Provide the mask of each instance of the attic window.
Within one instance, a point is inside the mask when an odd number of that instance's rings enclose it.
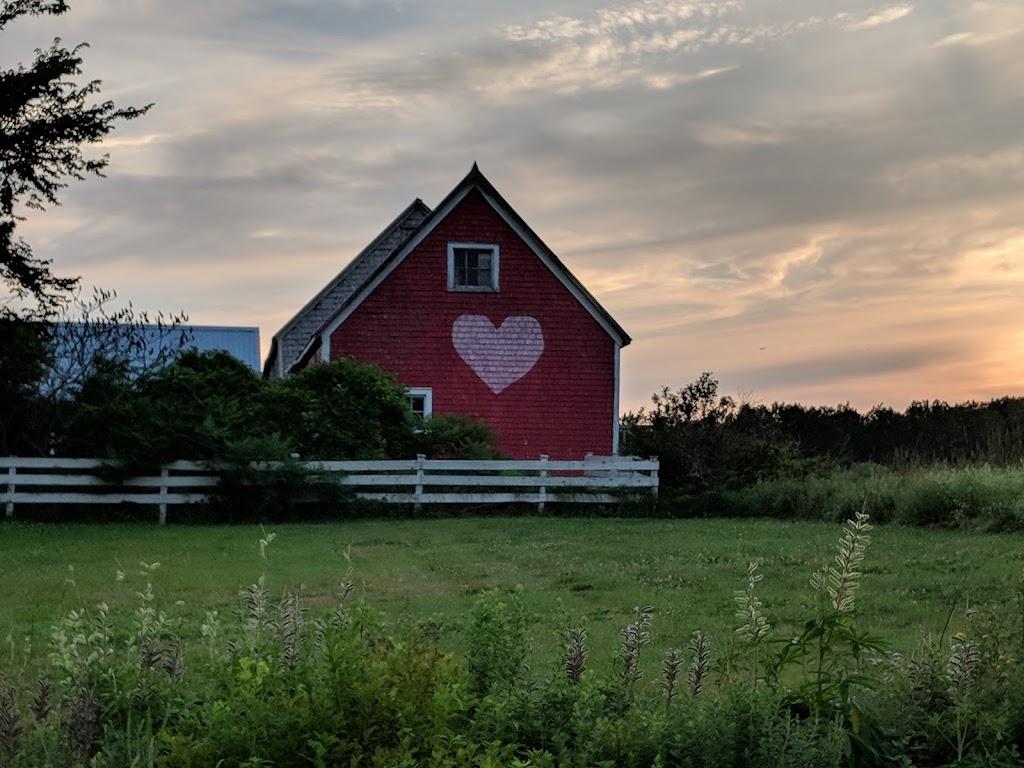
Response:
[[[499,283],[499,248],[497,244],[448,243],[448,291],[461,291],[497,292]]]

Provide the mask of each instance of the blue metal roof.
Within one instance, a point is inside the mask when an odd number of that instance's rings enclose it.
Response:
[[[222,350],[228,352],[243,361],[259,374],[261,370],[261,361],[259,327],[203,326],[188,326],[194,338],[191,346],[201,351],[209,351]]]
[[[181,350],[194,348],[201,352],[222,350],[232,354],[259,374],[261,369],[259,327],[207,326],[184,326],[172,328],[149,325],[142,326],[143,333],[119,333],[120,326],[98,324],[88,329],[82,323],[59,323],[55,336],[55,355],[59,360],[72,367],[88,366],[97,354],[113,357],[124,357],[144,365],[158,356],[161,349]],[[186,341],[182,345],[183,334]]]

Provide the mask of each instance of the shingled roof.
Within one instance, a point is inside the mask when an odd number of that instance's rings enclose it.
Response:
[[[263,370],[264,376],[276,378],[289,374],[298,363],[310,340],[325,322],[363,286],[384,260],[409,238],[431,211],[420,199],[416,199],[280,330],[273,338],[271,348]]]

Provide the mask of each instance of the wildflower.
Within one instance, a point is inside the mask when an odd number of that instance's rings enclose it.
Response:
[[[754,644],[758,643],[769,634],[770,630],[767,620],[761,611],[762,604],[755,592],[756,585],[763,579],[763,575],[757,573],[758,565],[755,561],[748,564],[748,580],[746,589],[735,593],[735,599],[739,606],[736,612],[737,618],[745,620],[744,624],[739,627],[736,631],[740,637]]]
[[[667,701],[671,703],[676,694],[676,683],[680,669],[682,665],[682,660],[679,649],[673,648],[666,652],[666,658],[662,665],[663,679],[661,686],[666,693]]]
[[[276,537],[276,533],[268,533],[261,524],[260,529],[263,535],[263,537],[259,540],[260,556],[262,560],[267,560],[267,556],[266,552],[269,545],[273,542]]]
[[[75,701],[64,722],[64,727],[68,742],[73,752],[79,755],[88,755],[98,734],[98,718],[96,701],[90,689],[84,689]]]
[[[698,696],[702,693],[704,682],[710,669],[710,640],[698,629],[692,636],[689,646],[692,655],[692,659],[688,671],[687,679],[694,697]]]
[[[564,631],[565,647],[563,658],[563,665],[566,675],[573,684],[579,682],[585,669],[589,649],[586,642],[587,629],[580,628],[576,629],[568,629]]]
[[[15,707],[15,690],[6,686],[0,690],[0,754],[5,757],[4,764],[10,764],[21,749],[21,737],[24,731],[19,713]]]
[[[958,701],[962,700],[973,682],[974,673],[980,662],[980,649],[978,643],[966,639],[964,633],[958,632],[953,637],[952,651],[947,668],[947,677],[949,681],[949,692]]]
[[[873,528],[868,522],[869,516],[863,512],[857,512],[853,520],[847,520],[845,533],[840,540],[834,565],[824,567],[821,571],[813,575],[811,581],[813,587],[820,592],[827,592],[834,610],[841,613],[851,612],[854,607],[854,599],[862,574],[859,569],[863,561],[870,538],[868,532]]]
[[[650,642],[650,634],[647,630],[651,623],[652,616],[650,607],[641,608],[637,605],[634,609],[636,620],[620,631],[620,657],[623,663],[623,672],[625,681],[629,685],[634,684],[643,675],[639,668],[639,659],[641,648]]]
[[[38,686],[38,692],[31,706],[31,710],[36,720],[40,722],[46,719],[51,709],[51,699],[53,692],[53,687],[47,680],[40,678]]]

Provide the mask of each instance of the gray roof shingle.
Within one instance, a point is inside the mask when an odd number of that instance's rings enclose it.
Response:
[[[274,335],[271,350],[264,368],[264,375],[275,378],[287,374],[299,360],[310,339],[325,322],[362,286],[391,253],[401,246],[431,212],[421,200],[416,199],[330,282]]]

